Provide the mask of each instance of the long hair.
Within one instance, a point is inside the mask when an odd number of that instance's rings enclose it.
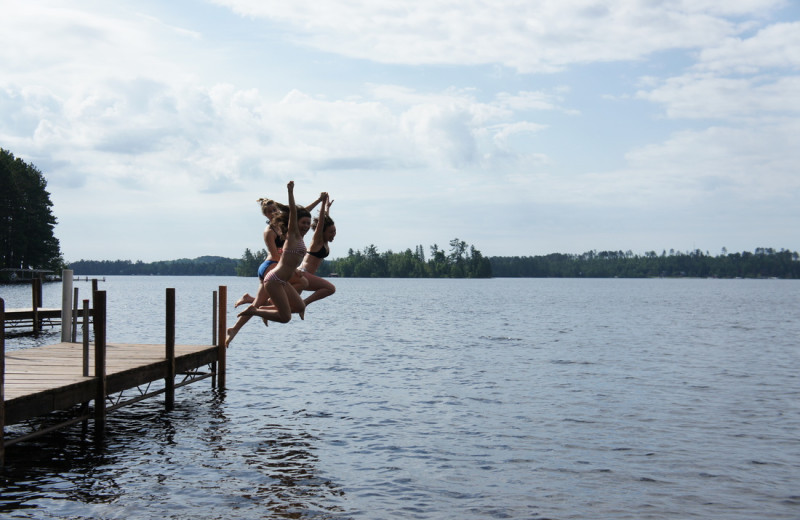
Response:
[[[323,231],[325,231],[329,226],[334,225],[334,223],[333,219],[326,215],[323,222]],[[314,231],[316,231],[317,226],[319,222],[319,217],[314,217],[311,226]]]
[[[289,225],[289,207],[279,203],[275,203],[279,209],[279,212],[275,214],[270,221],[270,225],[274,226],[279,230],[281,235],[285,235],[287,233]],[[304,206],[296,206],[297,218],[298,222],[302,217],[311,217],[310,213]]]
[[[260,205],[262,213],[266,218],[267,214],[267,209],[271,207],[275,208],[279,211],[289,213],[289,207],[285,205],[271,199],[265,198],[259,198],[257,201]]]

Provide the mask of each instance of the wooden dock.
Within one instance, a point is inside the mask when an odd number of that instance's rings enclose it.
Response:
[[[166,289],[166,327],[164,344],[106,344],[106,291],[97,291],[94,295],[94,348],[90,349],[85,331],[83,343],[64,342],[52,345],[5,352],[5,327],[0,327],[0,423],[0,465],[3,461],[6,447],[88,419],[94,419],[95,436],[102,436],[106,413],[126,405],[163,393],[167,410],[173,409],[175,389],[206,378],[212,378],[212,386],[225,389],[225,372],[226,286],[222,286],[213,295],[212,330],[213,342],[209,345],[175,345],[175,289]],[[13,438],[6,439],[5,427],[46,415],[52,412],[69,410],[80,406],[83,413],[61,423]],[[162,380],[164,387],[150,392],[150,384]],[[0,320],[6,321],[4,302],[0,298]],[[123,393],[135,388],[134,397],[123,398]],[[94,402],[92,413],[88,412],[89,401]]]
[[[6,330],[23,328],[28,329],[39,330],[44,326],[49,326],[54,327],[61,324],[62,312],[60,308],[24,308],[20,309],[7,309],[5,313],[5,326]],[[84,310],[79,308],[73,311],[73,317],[82,318]],[[87,314],[91,319],[91,310]]]
[[[54,327],[62,324],[63,314],[62,308],[42,308],[42,278],[33,278],[24,282],[30,282],[32,291],[31,297],[32,307],[26,308],[6,309],[3,324],[4,330],[30,329],[35,335],[45,326]],[[76,341],[77,330],[79,319],[87,316],[91,320],[92,312],[88,305],[89,300],[85,298],[83,308],[78,307],[79,297],[78,288],[74,288],[74,295],[70,303],[74,306],[69,314],[72,328],[71,340]],[[68,274],[64,277],[68,280],[68,288],[72,287],[73,278],[70,271],[63,271]],[[97,291],[98,279],[92,279],[92,295]],[[71,338],[62,335],[62,340],[67,340]],[[90,281],[87,276],[86,281]]]

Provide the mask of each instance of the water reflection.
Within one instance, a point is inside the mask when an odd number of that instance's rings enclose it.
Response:
[[[0,470],[0,515],[11,514],[60,518],[154,518],[166,515],[175,518],[347,518],[344,509],[338,504],[344,495],[341,487],[321,474],[315,452],[319,439],[303,429],[280,422],[281,411],[277,410],[277,417],[231,415],[223,393],[200,388],[179,393],[173,412],[164,412],[162,400],[155,398],[116,411],[109,415],[106,432],[102,442],[94,442],[91,423],[87,428],[79,424],[8,448],[6,466]],[[63,413],[51,421],[69,418]]]
[[[122,491],[113,478],[109,478],[104,469],[117,463],[118,458],[114,454],[103,449],[102,445],[94,442],[91,434],[85,426],[79,425],[47,434],[32,441],[23,442],[6,449],[6,463],[0,472],[0,481],[3,491],[0,497],[0,512],[9,513],[22,509],[40,509],[54,502],[63,501],[86,503],[110,503],[119,498]],[[56,423],[70,418],[66,412],[48,416],[47,422]],[[18,425],[16,432],[24,433]]]

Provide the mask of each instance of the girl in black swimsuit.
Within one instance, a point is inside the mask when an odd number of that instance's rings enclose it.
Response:
[[[334,285],[328,281],[315,275],[324,258],[328,256],[330,252],[329,243],[334,240],[336,233],[336,227],[329,215],[330,208],[333,202],[327,200],[322,203],[319,216],[312,223],[314,234],[308,251],[305,256],[301,269],[308,284],[305,290],[314,292],[303,300],[306,305],[334,294],[336,289]]]

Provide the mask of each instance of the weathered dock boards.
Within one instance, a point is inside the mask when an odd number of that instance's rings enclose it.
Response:
[[[96,377],[83,377],[83,345],[76,343],[60,343],[5,353],[5,423],[10,425],[57,410],[63,410],[94,399],[96,392]],[[107,393],[112,394],[168,377],[168,362],[165,352],[165,345],[135,344],[107,344],[106,349],[106,375]],[[216,362],[218,357],[218,347],[205,345],[175,345],[175,371],[179,374]],[[94,367],[94,353],[90,351],[89,362]]]

